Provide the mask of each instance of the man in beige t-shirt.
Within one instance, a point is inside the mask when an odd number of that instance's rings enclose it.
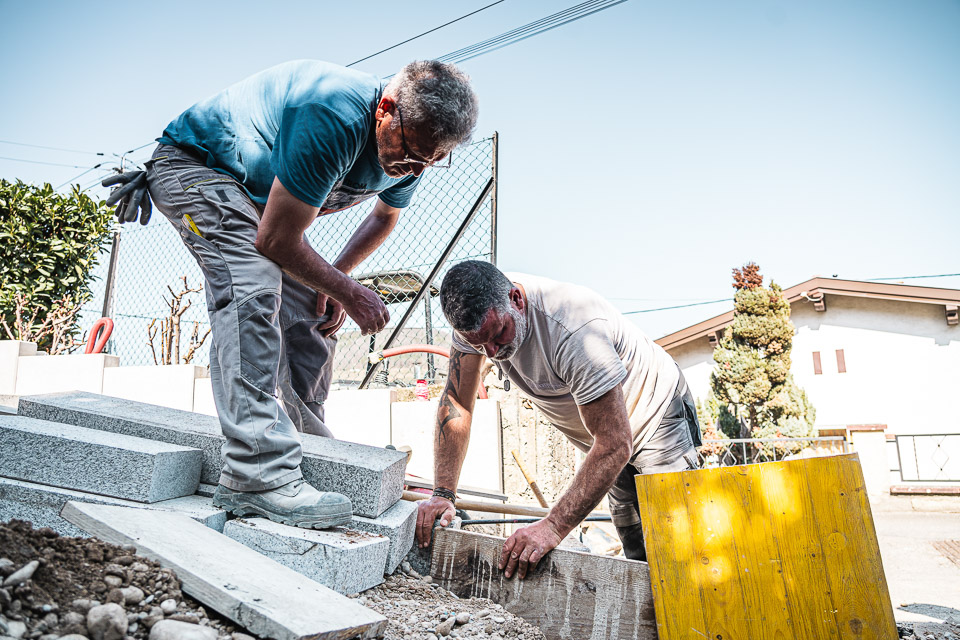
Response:
[[[429,544],[435,519],[445,527],[455,515],[453,500],[468,441],[474,400],[485,356],[492,359],[511,383],[516,384],[573,444],[587,454],[573,482],[543,520],[516,531],[505,544],[499,564],[509,578],[516,569],[521,577],[556,545],[608,494],[612,518],[629,559],[646,559],[634,479],[637,473],[658,473],[696,468],[700,433],[692,397],[675,362],[664,350],[618,312],[609,302],[587,288],[524,274],[504,274],[488,262],[469,261],[453,266],[441,284],[441,301],[445,315],[455,331],[447,384],[440,400],[435,438],[435,496],[419,504],[417,537],[422,547]]]

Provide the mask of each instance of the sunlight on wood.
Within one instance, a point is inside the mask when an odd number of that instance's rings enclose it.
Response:
[[[636,477],[660,640],[791,640],[897,640],[897,633],[862,473],[856,453],[835,456]]]

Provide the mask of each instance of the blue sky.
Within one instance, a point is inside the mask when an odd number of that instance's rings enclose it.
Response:
[[[730,269],[752,259],[784,287],[817,275],[862,279],[958,273],[957,245],[960,229],[960,7],[957,1],[651,2],[631,1],[464,64],[482,101],[478,137],[500,132],[499,266],[585,284],[611,298],[624,312],[730,297]],[[252,73],[287,59],[312,58],[348,63],[490,3],[486,1],[397,3],[253,2],[76,3],[0,1],[0,87],[0,140],[116,154],[148,142],[185,107]],[[572,6],[574,2],[508,0],[483,12],[358,65],[363,70],[386,76],[411,59],[436,57]],[[81,169],[0,160],[0,178],[59,184],[100,160],[96,156],[0,144],[0,156],[76,165]],[[725,304],[629,316],[655,338],[728,309]],[[907,283],[960,288],[960,276]]]

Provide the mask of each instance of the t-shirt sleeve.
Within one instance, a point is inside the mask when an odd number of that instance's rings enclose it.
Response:
[[[409,205],[422,177],[422,173],[421,176],[408,176],[389,188],[382,192],[379,197],[384,203],[392,207],[399,208],[404,208]]]
[[[480,352],[465,342],[458,332],[454,331],[452,342],[454,348],[461,352],[468,354],[473,354],[482,355]]]
[[[271,168],[284,187],[294,196],[305,203],[320,208],[334,186],[350,168],[358,154],[363,142],[357,129],[344,121],[338,115],[322,105],[312,103],[288,107],[283,110],[280,126],[271,157]]]
[[[626,378],[627,372],[617,352],[609,331],[609,323],[601,319],[594,319],[576,330],[561,344],[557,352],[556,373],[568,386],[577,405],[584,405],[597,399],[609,391]]]

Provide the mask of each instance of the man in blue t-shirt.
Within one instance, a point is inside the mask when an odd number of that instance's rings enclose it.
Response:
[[[477,121],[477,100],[465,75],[453,66],[429,60],[410,63],[385,85],[374,76],[318,61],[295,61],[263,71],[188,109],[167,126],[147,167],[146,184],[157,208],[171,221],[203,271],[212,332],[210,368],[216,406],[226,442],[222,450],[224,465],[213,503],[240,515],[256,513],[290,525],[319,528],[341,525],[351,520],[352,504],[344,495],[321,492],[303,481],[300,466],[302,454],[298,431],[331,437],[324,423],[322,405],[329,389],[335,333],[349,315],[365,335],[381,331],[390,317],[378,295],[350,278],[348,274],[386,239],[413,195],[424,169],[445,161],[453,149],[469,139]],[[380,198],[333,263],[328,262],[311,248],[303,234],[316,217],[347,208],[376,195]]]

